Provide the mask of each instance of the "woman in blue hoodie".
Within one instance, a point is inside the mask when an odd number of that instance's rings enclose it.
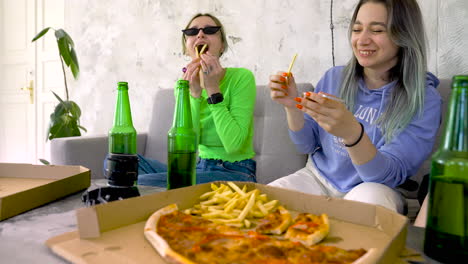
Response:
[[[427,72],[426,45],[422,16],[416,0],[360,0],[354,12],[350,25],[350,40],[353,52],[353,56],[346,66],[336,67],[329,69],[318,83],[314,92],[308,92],[303,95],[298,95],[294,78],[290,73],[280,72],[270,77],[271,98],[284,106],[290,131],[290,136],[300,152],[311,154],[306,167],[290,175],[274,181],[270,185],[293,189],[314,194],[325,195],[381,205],[401,213],[404,207],[404,200],[395,188],[416,173],[421,164],[430,155],[440,123],[441,113],[441,99],[436,89],[439,82],[435,76]]]

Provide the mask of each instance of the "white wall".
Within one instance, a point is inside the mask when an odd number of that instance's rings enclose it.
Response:
[[[79,81],[71,81],[71,99],[76,101],[82,109],[82,125],[88,129],[88,134],[106,133],[112,124],[114,110],[116,82],[128,80],[134,125],[138,132],[146,131],[149,123],[153,98],[157,90],[172,88],[187,60],[181,53],[180,31],[194,14],[200,12],[209,12],[217,16],[223,23],[227,32],[230,49],[222,58],[222,64],[227,67],[243,67],[251,69],[254,73],[258,84],[266,84],[270,74],[278,70],[286,70],[294,53],[299,53],[293,71],[298,82],[316,83],[325,71],[332,66],[330,22],[330,0],[262,0],[258,1],[246,0],[229,1],[213,0],[180,0],[176,1],[152,0],[67,0],[66,5],[66,29],[74,39],[80,63],[81,75]],[[468,0],[419,0],[424,15],[429,43],[429,70],[441,78],[448,78],[456,74],[468,74]],[[348,24],[357,0],[335,0],[333,11],[335,30],[335,59],[337,65],[345,64],[351,53],[347,37]]]

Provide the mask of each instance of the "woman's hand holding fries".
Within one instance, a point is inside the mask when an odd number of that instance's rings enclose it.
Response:
[[[190,62],[186,67],[186,71],[184,72],[183,79],[190,81],[190,90],[192,97],[199,98],[201,94],[202,89],[206,89],[209,96],[214,93],[220,92],[219,87],[219,83],[222,78],[224,74],[224,70],[219,62],[219,58],[215,56],[210,53],[205,51],[207,48],[207,44],[204,44],[199,51],[199,46],[195,46],[195,52],[198,56]]]
[[[245,184],[242,188],[240,188],[232,182],[228,182],[227,185],[221,184],[218,186],[211,184],[212,191],[207,192],[201,195],[200,198],[201,202],[192,208],[185,211],[186,213],[200,216],[216,223],[221,223],[236,226],[249,228],[252,222],[248,219],[258,218],[262,218],[274,210],[278,204],[277,200],[268,201],[266,194],[260,194],[260,190],[256,189],[248,192]]]
[[[293,75],[286,72],[281,72],[281,71],[274,75],[270,75],[270,81],[269,83],[270,93],[272,100],[288,108],[295,110],[296,103],[294,99],[298,94],[296,84]]]
[[[203,83],[202,85],[207,91],[209,97],[212,94],[220,92],[219,87],[220,80],[223,78],[225,71],[221,65],[218,57],[213,55],[209,51],[200,55],[201,61],[201,70],[200,74],[203,75]]]
[[[186,66],[186,70],[183,76],[183,80],[188,80],[190,85],[190,90],[192,97],[197,98],[199,98],[201,94],[202,88],[200,85],[199,73],[201,66],[200,60],[199,58],[195,58]]]
[[[291,71],[292,71],[293,66],[297,57],[297,52],[293,57],[286,72],[278,72],[277,75],[270,75],[270,81],[269,86],[271,90],[271,98],[275,101],[283,105],[287,108],[294,110],[295,103],[293,100],[297,95],[297,89],[295,81]]]

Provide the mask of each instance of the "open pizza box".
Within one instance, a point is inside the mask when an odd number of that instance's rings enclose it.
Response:
[[[149,216],[159,209],[173,203],[177,204],[180,209],[190,208],[199,201],[198,197],[207,191],[211,191],[210,184],[203,184],[194,186],[156,193],[149,195],[78,209],[76,213],[78,230],[60,235],[49,239],[46,244],[53,252],[74,263],[165,263],[154,248],[144,237],[144,226]],[[374,249],[367,253],[364,263],[396,263],[401,251],[405,247],[407,218],[382,207],[363,203],[328,197],[312,195],[259,184],[236,182],[238,186],[247,185],[249,189],[257,188],[271,199],[276,199],[289,210],[299,212],[307,212],[315,214],[325,213],[329,215],[330,221],[330,233],[325,240],[324,244],[337,246],[346,249]]]
[[[49,166],[26,164],[4,163],[0,163],[0,220],[6,219],[65,196],[90,187],[90,170],[84,167],[78,166],[57,166],[53,165]]]

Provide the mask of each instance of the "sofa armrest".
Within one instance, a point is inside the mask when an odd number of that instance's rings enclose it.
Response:
[[[51,163],[55,165],[81,165],[91,170],[91,176],[93,179],[100,178],[104,178],[103,171],[103,162],[108,152],[108,135],[96,135],[94,136],[86,136],[74,137],[56,138],[51,140]],[[146,143],[147,133],[142,133],[137,135],[137,149],[138,153],[144,154],[144,151]]]

